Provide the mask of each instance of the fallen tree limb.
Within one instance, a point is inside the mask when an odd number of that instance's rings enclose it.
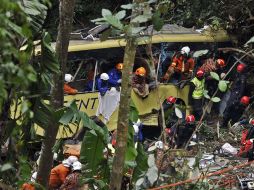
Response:
[[[198,177],[191,179],[189,179],[175,183],[162,186],[154,188],[148,189],[151,190],[159,190],[165,188],[174,187],[188,183],[190,183],[197,180],[208,178],[212,176],[220,175],[221,174],[226,173],[235,169],[237,169],[245,167],[251,165],[254,161],[250,161],[252,162],[249,162],[242,164],[232,167],[223,169],[212,173],[210,173],[206,175],[201,175]]]

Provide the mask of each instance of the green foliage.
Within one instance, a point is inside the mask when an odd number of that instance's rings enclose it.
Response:
[[[215,102],[220,102],[222,100],[218,97],[213,97],[212,96],[211,101],[217,103]]]
[[[91,131],[87,131],[85,135],[82,144],[82,146],[80,154],[80,159],[83,164],[85,164],[86,171],[86,175],[92,177],[98,173],[98,166],[102,163],[103,159],[103,150],[105,147],[105,146],[101,138]]]
[[[226,92],[227,88],[228,81],[222,80],[220,80],[218,86],[218,87],[221,92]]]
[[[136,161],[137,165],[134,169],[132,179],[134,182],[138,180],[142,175],[143,173],[144,175],[148,168],[149,167],[147,161],[148,161],[148,157],[141,143],[138,143],[137,150],[138,154],[136,158]]]
[[[211,77],[216,80],[219,81],[220,79],[219,75],[215,72],[210,72]]]

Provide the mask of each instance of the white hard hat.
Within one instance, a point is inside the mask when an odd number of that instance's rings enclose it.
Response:
[[[186,52],[187,56],[190,52],[190,48],[188,46],[184,46],[181,50],[181,54],[185,54]]]
[[[65,81],[67,82],[71,82],[73,80],[73,76],[70,74],[65,74]]]
[[[79,161],[75,161],[72,165],[73,171],[77,170],[81,170],[82,166],[82,165]]]
[[[65,167],[69,167],[73,164],[67,159],[65,160],[63,160],[62,163]]]
[[[155,143],[155,147],[159,149],[163,149],[164,145],[162,141],[158,141],[156,142]]]
[[[78,161],[78,158],[77,157],[72,155],[73,156],[69,156],[67,160],[72,164],[77,161]]]
[[[139,126],[135,124],[133,124],[134,132],[137,134],[139,131]]]
[[[103,80],[108,80],[109,78],[108,74],[107,73],[103,73],[100,75],[100,79]]]
[[[34,172],[32,175],[31,179],[30,180],[31,182],[35,182],[35,181],[37,177],[37,172]]]

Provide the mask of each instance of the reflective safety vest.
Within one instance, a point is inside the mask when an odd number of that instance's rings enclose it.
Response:
[[[191,80],[191,81],[195,86],[195,88],[193,92],[192,97],[195,99],[201,99],[203,97],[204,93],[204,91],[205,79],[200,80],[199,81],[196,77]]]

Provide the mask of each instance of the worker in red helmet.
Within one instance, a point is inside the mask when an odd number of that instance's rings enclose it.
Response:
[[[231,107],[232,106],[230,105],[236,102],[239,102],[241,97],[244,96],[246,89],[246,83],[247,79],[246,72],[246,65],[242,64],[238,64],[237,68],[236,69],[237,72],[235,78],[234,76],[234,81],[233,81],[231,86],[229,90],[230,95],[225,108],[224,112],[227,112],[225,111],[230,109],[227,107]],[[221,112],[220,114],[222,114]]]
[[[204,95],[205,81],[205,77],[204,79],[205,74],[204,70],[200,69],[196,72],[196,75],[190,82],[189,98],[190,104],[191,104],[193,109],[193,113],[196,119],[199,120],[201,117],[203,112],[202,109],[202,102]]]
[[[176,136],[176,148],[184,148],[184,147],[188,141],[191,137],[196,127],[195,122],[195,116],[193,115],[188,115],[185,120],[185,122],[184,122],[177,127]]]
[[[170,96],[166,98],[162,104],[162,106],[164,113],[165,124],[167,128],[171,128],[178,120],[178,117],[176,115],[175,110],[177,98],[172,96]],[[161,119],[159,122],[162,123]],[[162,118],[160,114],[160,119]]]
[[[233,124],[239,120],[243,114],[245,110],[249,104],[250,102],[250,98],[247,96],[242,96],[240,100],[236,101],[235,101],[227,106],[226,110],[224,111],[222,125],[221,123],[221,127],[226,128],[228,124],[229,121],[232,120]]]

